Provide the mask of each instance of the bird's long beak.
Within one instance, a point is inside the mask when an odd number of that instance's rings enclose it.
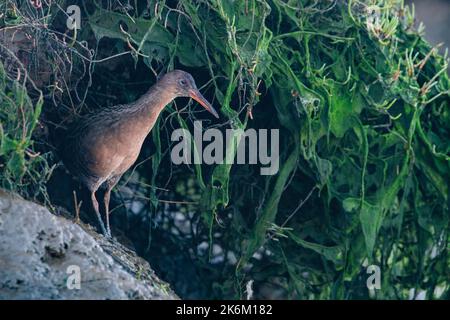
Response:
[[[198,90],[191,90],[189,93],[190,97],[195,100],[202,105],[205,109],[211,113],[217,118],[219,118],[219,116],[215,109],[211,106],[211,105],[203,96]]]

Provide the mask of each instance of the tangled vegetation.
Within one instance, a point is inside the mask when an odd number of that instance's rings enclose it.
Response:
[[[423,293],[427,299],[449,298],[449,275],[450,88],[446,59],[414,28],[414,12],[400,1],[378,0],[357,1],[271,0],[153,1],[97,1],[80,3],[82,21],[80,30],[66,30],[68,1],[42,1],[42,7],[32,6],[29,1],[14,0],[1,4],[0,30],[21,30],[39,40],[28,52],[36,58],[24,62],[2,38],[0,50],[4,68],[0,68],[0,185],[54,204],[60,200],[44,187],[57,160],[47,132],[63,126],[75,115],[103,105],[133,101],[155,81],[154,75],[176,68],[188,70],[202,86],[202,91],[221,113],[219,121],[174,104],[167,108],[149,136],[136,166],[116,191],[116,224],[166,281],[183,297],[210,298],[244,298],[252,291],[255,298],[330,299],[409,299]],[[193,129],[193,119],[209,119],[202,126],[222,129],[280,128],[280,171],[274,176],[261,176],[257,165],[197,165],[173,166],[170,161],[170,132],[175,128]],[[367,290],[367,265],[378,265],[382,273],[381,290]],[[50,67],[50,75],[37,83],[30,70],[38,60]],[[68,184],[68,176],[58,176],[56,185]],[[71,193],[64,207],[73,212]],[[35,130],[38,123],[45,133]]]

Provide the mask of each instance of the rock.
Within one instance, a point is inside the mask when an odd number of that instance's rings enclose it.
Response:
[[[26,201],[15,195],[0,190],[0,299],[179,299],[166,284],[157,278],[146,261],[140,258],[117,242],[107,240],[103,237],[67,219],[53,215],[44,207],[30,201]],[[80,281],[76,282],[78,274]]]

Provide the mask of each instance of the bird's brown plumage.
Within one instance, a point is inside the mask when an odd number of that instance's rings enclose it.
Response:
[[[217,117],[217,113],[203,96],[199,92],[191,75],[183,71],[175,70],[168,73],[138,100],[130,104],[107,107],[95,112],[85,115],[70,128],[64,141],[61,152],[62,160],[71,173],[79,178],[91,192],[92,203],[103,232],[110,235],[109,220],[109,203],[111,190],[115,186],[122,176],[135,162],[140,152],[144,140],[153,127],[159,115],[166,105],[177,97],[190,97],[195,99],[210,112]],[[105,202],[107,228],[105,229],[100,216],[98,203],[95,194],[99,187],[106,183]]]

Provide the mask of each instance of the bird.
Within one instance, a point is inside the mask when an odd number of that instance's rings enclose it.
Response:
[[[177,97],[189,97],[195,100],[218,119],[218,113],[200,92],[191,74],[181,70],[173,70],[161,77],[147,92],[134,102],[105,107],[92,111],[81,117],[70,125],[63,140],[60,152],[63,163],[70,173],[81,181],[90,192],[92,204],[102,232],[106,237],[111,237],[109,218],[109,205],[111,192],[123,175],[136,161],[146,137],[150,132],[163,109]],[[96,192],[103,185],[107,185],[103,200],[105,209],[106,229],[101,217]]]

